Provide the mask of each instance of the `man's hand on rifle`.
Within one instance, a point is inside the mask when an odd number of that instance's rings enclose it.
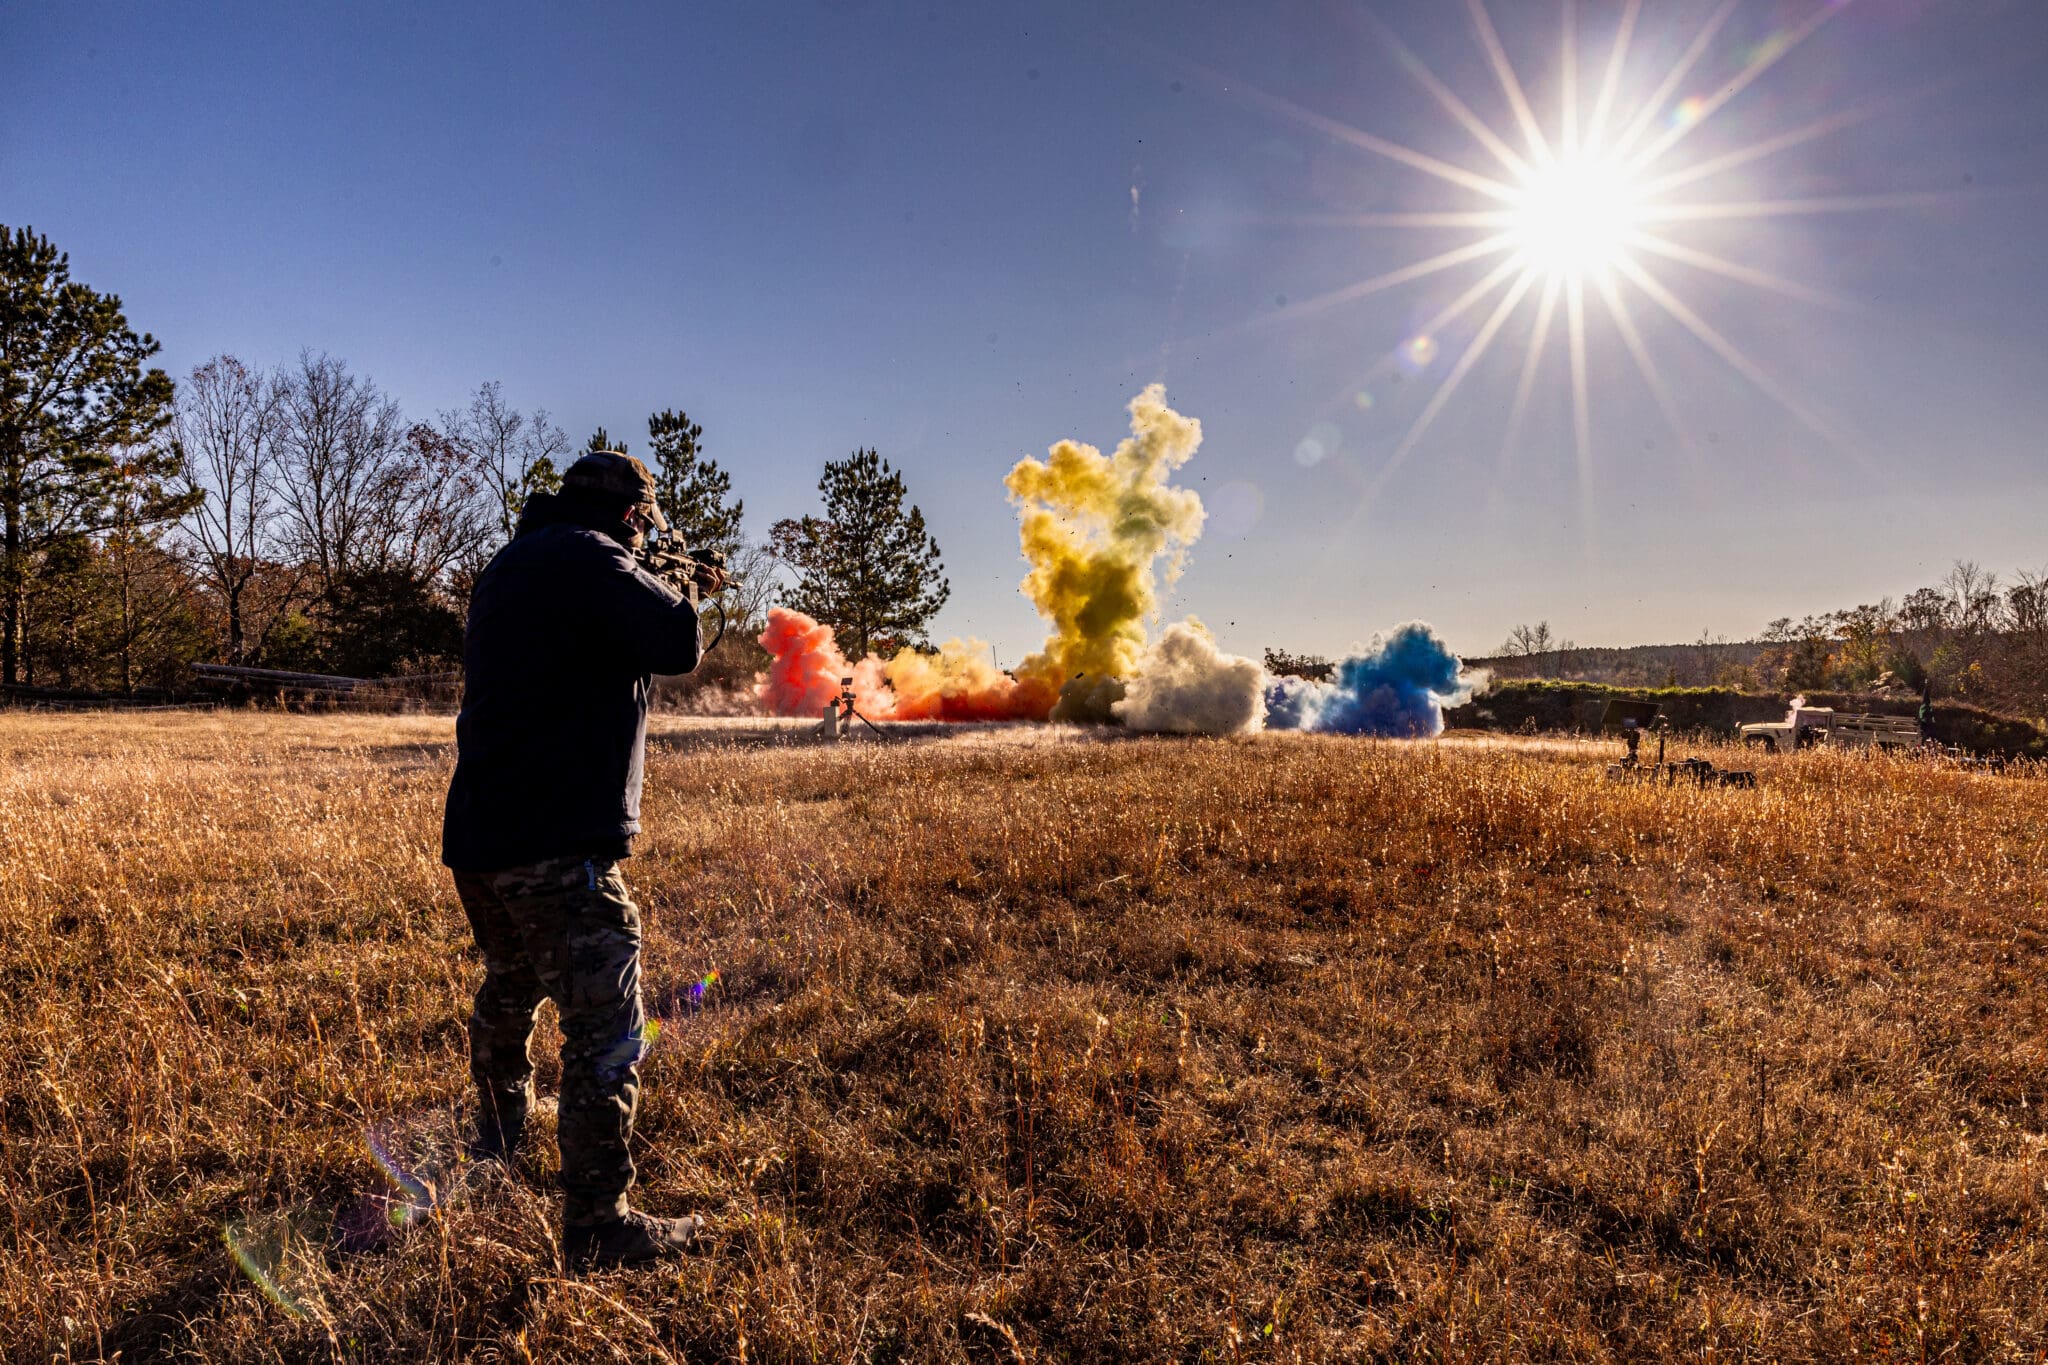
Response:
[[[714,594],[724,590],[727,585],[726,575],[722,569],[712,564],[696,561],[690,578],[704,594]]]

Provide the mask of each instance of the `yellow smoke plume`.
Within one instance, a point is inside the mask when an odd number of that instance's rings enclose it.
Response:
[[[1202,438],[1200,423],[1167,407],[1163,385],[1150,384],[1128,404],[1131,434],[1107,457],[1093,446],[1066,439],[1053,446],[1045,460],[1026,458],[1012,468],[1004,484],[1020,511],[1022,551],[1031,568],[1021,587],[1054,630],[1042,651],[1027,658],[1015,671],[1019,681],[1043,693],[1085,674],[1093,685],[1136,675],[1146,646],[1145,620],[1158,612],[1154,563],[1164,554],[1163,580],[1169,584],[1179,575],[1185,550],[1200,534],[1205,514],[1197,492],[1169,486],[1165,480],[1194,454]]]
[[[842,677],[852,677],[859,711],[873,719],[969,721],[1015,719],[1116,722],[1128,680],[1138,674],[1147,646],[1146,620],[1157,613],[1156,563],[1164,555],[1163,577],[1169,584],[1179,575],[1185,550],[1200,534],[1205,512],[1195,491],[1168,487],[1166,478],[1192,456],[1202,440],[1200,423],[1167,407],[1163,386],[1154,383],[1129,403],[1131,435],[1109,455],[1071,439],[1054,444],[1045,460],[1025,459],[1015,465],[1004,482],[1020,513],[1021,548],[1031,569],[1022,587],[1053,630],[1042,651],[1026,658],[1012,674],[999,670],[980,641],[949,640],[935,655],[904,649],[886,663],[875,657],[849,662],[838,651],[830,627],[779,607],[771,611],[761,642],[775,659],[757,685],[761,701],[773,715],[814,715],[839,694]],[[1140,719],[1166,714],[1181,704],[1179,691],[1140,698]]]

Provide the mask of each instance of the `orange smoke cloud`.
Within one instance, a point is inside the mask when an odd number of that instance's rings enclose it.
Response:
[[[993,665],[984,642],[950,640],[934,655],[905,648],[888,662],[872,655],[850,664],[836,645],[833,629],[800,612],[772,607],[760,643],[773,657],[768,673],[760,676],[755,691],[764,709],[772,715],[814,717],[841,695],[843,678],[853,677],[856,709],[870,720],[931,720],[953,722],[1045,718],[1057,698],[1058,689],[1041,680],[1014,678]]]
[[[1057,699],[1059,689],[1040,676],[1011,676],[993,665],[984,642],[953,639],[946,642],[935,656],[902,649],[886,667],[887,678],[895,699],[894,718],[951,721],[980,721],[1021,719],[1044,720]]]
[[[882,662],[872,656],[850,665],[838,648],[831,628],[802,613],[778,607],[770,608],[766,627],[758,641],[773,657],[769,670],[757,681],[757,696],[769,715],[819,717],[825,705],[840,697],[843,678],[852,677],[857,709],[872,720],[893,716],[894,699],[884,680]]]

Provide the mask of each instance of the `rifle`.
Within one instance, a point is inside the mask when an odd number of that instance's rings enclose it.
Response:
[[[700,567],[712,567],[723,573],[726,567],[726,553],[716,549],[696,549],[681,551],[659,544],[652,544],[635,553],[643,568],[684,595],[694,608],[701,609],[704,604],[700,587],[695,576]],[[728,577],[719,593],[711,595],[710,604],[718,611],[719,623],[715,638],[700,651],[706,654],[717,647],[727,630],[729,617],[722,594],[741,586],[737,580]]]

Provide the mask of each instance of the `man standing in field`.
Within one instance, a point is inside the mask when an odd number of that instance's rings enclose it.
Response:
[[[646,1026],[641,999],[641,920],[618,868],[638,830],[650,675],[690,672],[699,659],[698,620],[692,604],[631,556],[651,530],[666,530],[649,471],[638,459],[607,451],[580,458],[565,473],[561,493],[531,498],[512,542],[492,559],[473,590],[464,639],[465,698],[457,724],[458,761],[446,804],[442,849],[487,968],[470,1020],[471,1068],[480,1094],[476,1153],[508,1160],[521,1141],[533,1100],[530,1042],[541,999],[555,999],[564,1040],[558,1118],[565,1255],[577,1267],[638,1262],[679,1251],[695,1236],[700,1220],[654,1218],[628,1208],[635,1171],[629,1152]],[[721,575],[707,566],[697,581],[715,591]]]

